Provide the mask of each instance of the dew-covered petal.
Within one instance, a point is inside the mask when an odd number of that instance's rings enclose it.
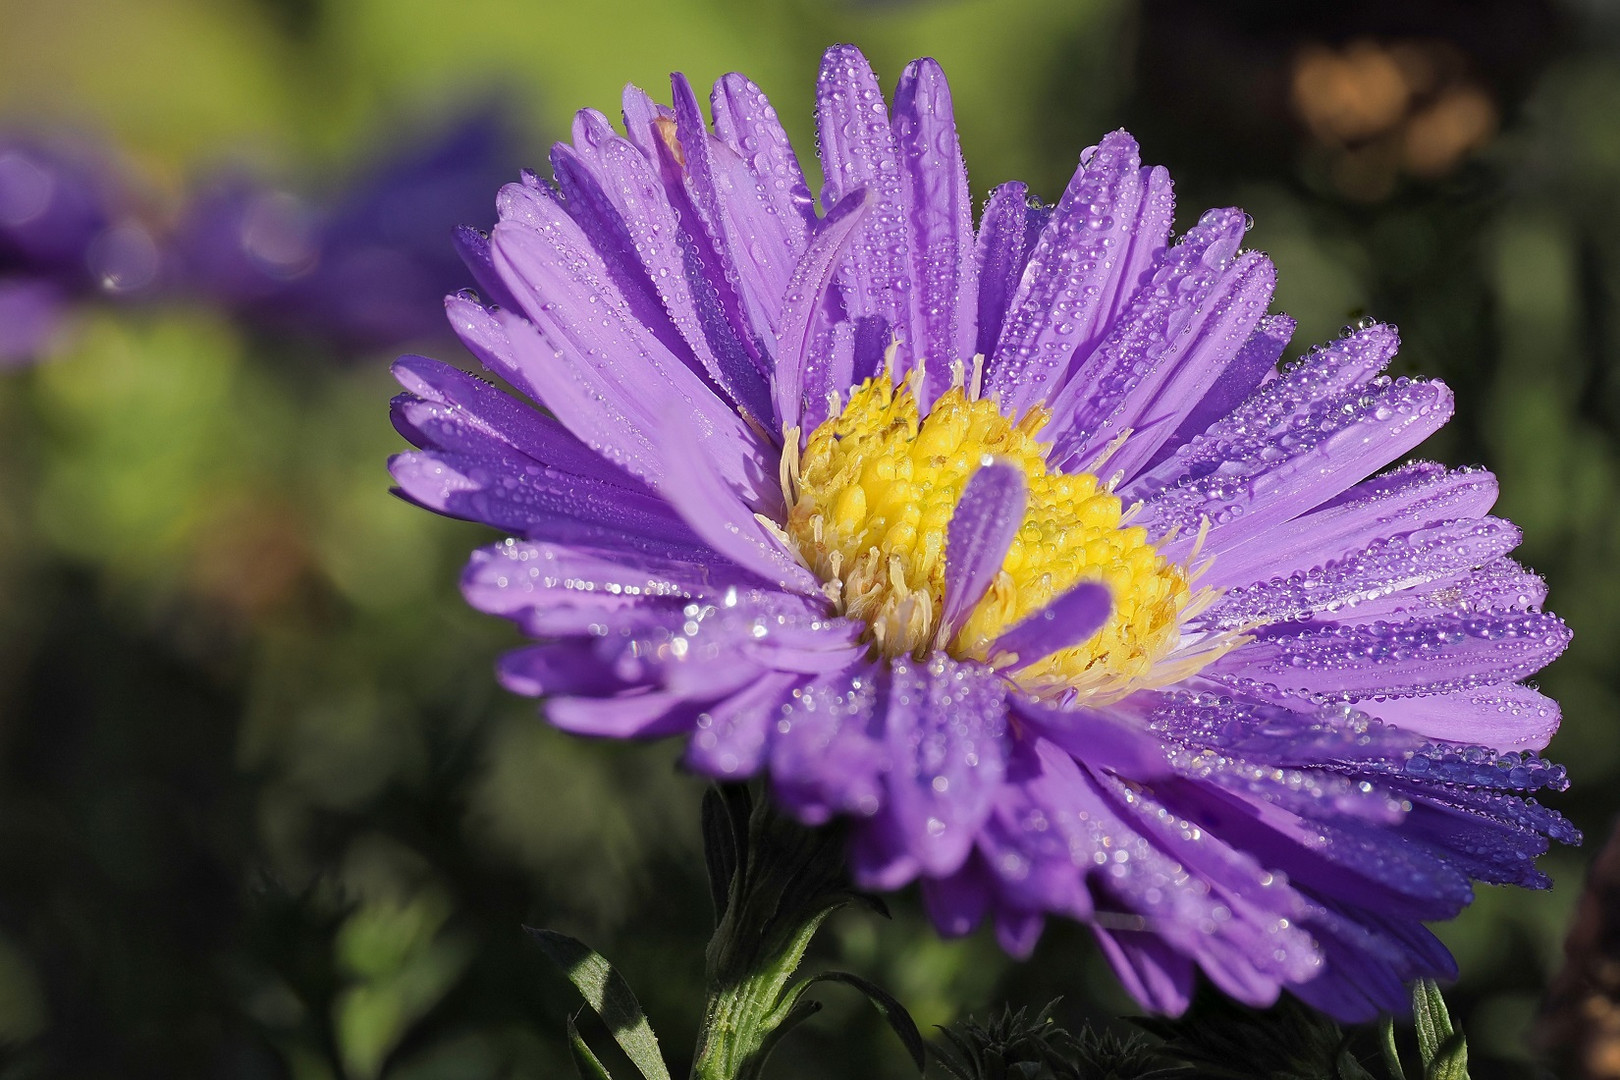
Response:
[[[1115,377],[1126,390],[1097,398],[1078,411],[1076,432],[1091,424],[1084,438],[1071,439],[1076,460],[1089,460],[1127,430],[1132,435],[1108,461],[1107,469],[1131,478],[1149,462],[1159,447],[1172,438],[1194,402],[1201,400],[1228,365],[1238,358],[1269,304],[1275,284],[1275,269],[1265,256],[1251,252],[1232,261],[1197,299],[1191,317],[1160,319],[1146,307],[1132,307],[1122,318],[1149,330],[1144,339],[1121,338],[1113,375],[1105,371],[1097,379],[1104,383]],[[1181,293],[1177,304],[1188,305],[1196,300],[1185,291],[1192,282],[1189,276],[1171,284]],[[1144,375],[1124,377],[1138,363],[1150,368]],[[1148,295],[1158,285],[1156,277],[1138,295]],[[1219,251],[1205,251],[1205,261]],[[1162,334],[1162,346],[1152,335]],[[1097,353],[1108,354],[1107,344]]]
[[[909,195],[902,181],[898,151],[878,83],[865,57],[853,46],[838,45],[825,52],[817,85],[817,120],[825,185],[821,196],[824,207],[837,203],[859,188],[866,189],[870,209],[840,268],[845,307],[852,319],[875,316],[900,330],[910,326],[911,265],[908,232]],[[916,343],[907,340],[900,350],[895,373],[897,378],[910,370]]]
[[[1228,586],[1302,572],[1309,572],[1393,536],[1442,522],[1483,516],[1495,502],[1498,488],[1494,475],[1478,469],[1450,470],[1430,462],[1414,462],[1354,486],[1318,508],[1237,542],[1225,542],[1203,581],[1212,586]]]
[[[695,92],[684,75],[676,72],[670,76],[686,190],[704,228],[729,295],[735,298],[736,328],[756,357],[765,360],[764,344],[775,337],[782,301],[795,261],[787,250],[756,241],[759,234],[771,228],[775,218],[743,158],[709,132]]]
[[[1280,627],[1260,632],[1260,636],[1214,662],[1204,674],[1252,680],[1306,693],[1343,695],[1353,702],[1369,696],[1406,697],[1428,693],[1442,693],[1527,677],[1551,662],[1569,644],[1570,632],[1556,616],[1531,611],[1461,618],[1444,616],[1395,624]]]
[[[1365,549],[1319,568],[1299,571],[1255,585],[1231,587],[1200,621],[1214,629],[1230,630],[1314,617],[1330,617],[1342,621],[1364,621],[1362,605],[1421,585],[1473,571],[1512,550],[1519,543],[1520,531],[1502,518],[1484,517],[1449,522],[1384,537]]]
[[[976,355],[991,356],[999,338],[1008,306],[1021,278],[1029,256],[1032,236],[1039,231],[1031,228],[1031,211],[1026,184],[1014,181],[1003,184],[994,189],[984,210],[975,240],[975,262],[978,281]]]
[[[922,58],[907,65],[895,92],[892,127],[907,197],[912,286],[909,334],[915,357],[926,362],[927,379],[920,395],[924,408],[950,386],[952,363],[970,361],[977,341],[976,315],[977,274],[970,191],[957,133],[949,88],[937,61]]]
[[[674,356],[636,319],[582,233],[569,219],[556,214],[542,230],[501,224],[496,227],[493,244],[496,265],[545,339],[564,352],[567,363],[556,365],[587,379],[593,390],[609,393],[618,412],[645,431],[656,429],[660,413],[675,403],[714,437],[708,440],[712,463],[764,509],[781,502],[774,479],[764,481],[760,461],[764,454],[758,436],[688,367]],[[567,425],[563,411],[543,400]]]
[[[1162,545],[1160,551],[1169,559],[1185,558],[1205,521],[1210,522],[1206,550],[1217,557],[1236,543],[1256,537],[1316,507],[1407,452],[1445,423],[1452,413],[1452,392],[1442,383],[1399,379],[1320,402],[1285,433],[1252,433],[1202,448],[1209,466],[1189,473],[1177,486],[1149,497],[1135,523],[1146,527],[1150,536],[1174,533],[1182,539]]]
[[[1163,745],[1148,727],[1105,709],[1063,708],[1021,696],[1014,696],[1013,710],[1033,731],[1090,767],[1109,770],[1132,780],[1145,781],[1170,774],[1171,768]]]
[[[561,604],[583,605],[606,612],[651,600],[684,601],[713,587],[715,568],[698,561],[678,546],[649,544],[651,550],[638,550],[628,545],[613,549],[576,544],[509,540],[475,551],[461,577],[462,593],[473,607],[491,614],[521,620],[531,613]]]
[[[1238,209],[1209,210],[1179,242],[1161,255],[1106,337],[1094,349],[1076,354],[1074,365],[1054,387],[1048,402],[1054,416],[1045,433],[1052,441],[1051,459],[1056,463],[1088,462],[1126,430],[1134,432],[1129,446],[1119,449],[1126,463],[1110,463],[1127,477],[1133,475],[1152,450],[1173,433],[1186,396],[1173,397],[1164,408],[1154,409],[1164,390],[1195,396],[1213,381],[1223,361],[1234,354],[1268,304],[1275,275],[1263,255],[1251,254],[1233,262],[1246,220]]]
[[[814,202],[790,141],[765,93],[744,75],[733,73],[721,77],[714,85],[710,100],[716,135],[746,161],[772,211],[770,219],[757,219],[762,227],[757,241],[781,248],[791,265],[803,252],[815,221]]]
[[[1464,690],[1384,700],[1376,699],[1361,701],[1360,707],[1380,719],[1428,738],[1488,747],[1498,750],[1539,750],[1545,747],[1559,726],[1560,710],[1556,701],[1530,687],[1515,683],[1503,683]]]
[[[938,655],[925,662],[893,660],[884,722],[889,766],[886,780],[888,796],[882,813],[893,820],[894,830],[904,849],[930,877],[954,873],[964,862],[1004,773],[1004,738],[1007,726],[1004,681],[978,664],[961,664]]]
[[[1116,276],[1146,187],[1137,144],[1127,133],[1120,131],[1108,134],[1080,166],[1035,245],[1007,311],[1001,335],[986,367],[985,391],[998,399],[1004,411],[1015,415],[1048,398],[1056,382],[1067,373],[1077,350],[1089,351],[1089,345],[1107,329],[1099,320],[1109,312],[1104,291],[1117,287]]]
[[[1269,377],[1275,374],[1276,365],[1292,337],[1297,324],[1293,318],[1280,314],[1262,316],[1249,337],[1200,398],[1191,403],[1175,433],[1156,451],[1146,466],[1153,469],[1176,449],[1231,413]]]
[[[397,454],[388,465],[402,495],[419,505],[453,517],[480,522],[534,539],[577,541],[594,538],[611,543],[615,537],[651,537],[701,547],[694,534],[660,497],[624,485],[553,469],[517,455],[467,454],[437,451]]]
[[[1027,503],[1027,484],[1022,470],[1008,462],[994,462],[981,466],[968,481],[947,528],[944,600],[938,639],[948,643],[993,582],[1020,527]]]
[[[634,490],[646,490],[623,470],[613,467],[568,432],[560,423],[481,380],[449,365],[423,357],[406,355],[395,362],[391,372],[409,393],[394,399],[392,413],[396,428],[419,447],[471,454],[510,453],[554,469]]]
[[[798,673],[771,672],[758,677],[749,686],[697,715],[684,758],[687,767],[703,775],[729,780],[751,776],[759,770],[765,758],[778,711],[795,688],[808,680]]]
[[[794,270],[786,292],[775,349],[777,360],[772,379],[776,419],[783,430],[802,425],[809,393],[843,387],[822,378],[807,378],[807,374],[819,359],[824,363],[831,357],[814,355],[816,324],[834,275],[866,213],[866,192],[858,188],[833,207],[816,229],[813,237]]]
[[[668,318],[699,365],[734,403],[756,416],[765,416],[766,381],[729,319],[698,244],[684,225],[655,165],[633,142],[610,134],[590,154],[602,200],[610,204],[615,225],[623,231],[626,257],[634,260],[646,285],[656,293]]]
[[[830,677],[817,678],[794,692],[777,714],[769,755],[773,791],[780,802],[805,823],[819,826],[840,812],[867,818],[877,813],[883,801],[883,775],[889,767],[889,747],[883,731],[883,718],[886,707],[886,687],[880,686],[884,671],[879,663],[867,663]]]

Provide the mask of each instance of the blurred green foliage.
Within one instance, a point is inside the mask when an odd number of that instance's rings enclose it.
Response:
[[[639,993],[673,1058],[691,1046],[709,915],[698,840],[699,783],[675,771],[673,747],[595,745],[560,736],[492,683],[490,662],[516,635],[463,607],[454,585],[460,564],[485,531],[435,518],[387,496],[389,356],[341,356],[318,343],[266,339],[210,311],[173,306],[80,313],[46,364],[0,378],[0,935],[0,1077],[549,1077],[569,1069],[562,1019],[577,1006],[521,938],[524,921],[574,932],[614,958]],[[1574,789],[1555,802],[1597,837],[1620,806],[1616,649],[1620,647],[1620,318],[1620,26],[1607,6],[1531,2],[1305,5],[1283,17],[1267,4],[1037,0],[547,2],[324,0],[0,0],[0,123],[85,130],[114,139],[137,166],[154,219],[172,217],[186,179],[229,159],[331,188],[396,135],[442,125],[461,104],[501,94],[527,126],[522,165],[538,167],[578,106],[613,112],[625,80],[658,92],[673,68],[703,82],[742,69],[766,87],[808,157],[814,72],[825,44],[855,40],[890,80],[912,55],[935,54],[950,72],[975,192],[1016,176],[1055,199],[1081,148],[1112,127],[1129,126],[1177,179],[1183,227],[1205,205],[1244,204],[1282,273],[1277,306],[1300,318],[1299,349],[1368,314],[1403,326],[1403,370],[1443,376],[1458,390],[1459,417],[1425,452],[1454,463],[1485,463],[1502,477],[1501,511],[1525,528],[1524,559],[1547,575],[1576,643],[1542,680],[1567,713],[1552,755],[1569,763]],[[1027,1005],[1062,995],[1064,1022],[1099,1021],[1130,1006],[1077,927],[1052,927],[1033,963],[1011,966],[986,936],[942,944],[905,897],[890,924],[842,913],[817,948],[897,994],[925,1030],[1000,998]],[[1529,1029],[1575,900],[1585,855],[1551,854],[1552,895],[1485,889],[1470,913],[1442,931],[1464,970],[1453,997],[1477,1077],[1530,1076]],[[862,1003],[829,994],[826,1013],[792,1037],[772,1064],[779,1077],[905,1075],[905,1056]],[[1406,96],[1351,138],[1300,74],[1319,61],[1355,101],[1378,99],[1378,72],[1405,71]],[[1490,128],[1436,166],[1449,100],[1487,102]],[[1420,86],[1407,59],[1433,55],[1437,81]]]

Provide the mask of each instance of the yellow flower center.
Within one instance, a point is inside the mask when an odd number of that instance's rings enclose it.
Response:
[[[1192,598],[1187,570],[1164,560],[1141,528],[1124,525],[1120,500],[1090,473],[1048,473],[1045,444],[1036,438],[1048,415],[1035,408],[1014,424],[994,404],[957,386],[940,397],[923,420],[909,382],[897,389],[886,374],[859,385],[842,411],[815,428],[796,460],[797,432],[790,432],[783,474],[790,507],[786,532],[841,612],[868,624],[873,646],[890,657],[942,648],[955,658],[993,662],[992,644],[1002,632],[1084,580],[1107,585],[1114,603],[1108,621],[1091,639],[1022,667],[1016,679],[1035,693],[1079,689],[1091,701],[1113,700],[1154,679],[1153,669],[1179,642],[1179,623]],[[990,588],[949,641],[940,641],[947,529],[971,474],[989,458],[1011,462],[1027,477],[1028,503],[1021,526]]]

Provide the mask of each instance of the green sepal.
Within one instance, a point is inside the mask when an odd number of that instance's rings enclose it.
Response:
[[[608,1070],[594,1054],[581,1037],[572,1016],[567,1018],[567,1033],[571,1054],[580,1080],[612,1080]]]
[[[1432,1058],[1426,1063],[1425,1080],[1470,1080],[1467,1068],[1467,1049],[1462,1033],[1456,1032],[1441,1044]]]
[[[601,1018],[618,1044],[646,1080],[670,1080],[670,1074],[662,1058],[656,1037],[630,988],[623,978],[602,956],[568,935],[546,929],[524,928],[546,955],[562,969],[590,1006]]]

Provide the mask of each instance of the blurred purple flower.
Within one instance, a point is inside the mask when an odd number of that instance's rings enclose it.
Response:
[[[134,213],[126,178],[103,154],[93,147],[12,137],[0,139],[0,367],[33,360],[45,349],[69,301],[88,296],[134,297],[149,294],[161,277],[161,254],[152,233]]]
[[[246,177],[221,178],[193,202],[176,243],[188,289],[278,330],[329,339],[346,348],[378,348],[443,334],[443,321],[434,314],[440,297],[465,281],[465,270],[452,240],[456,226],[487,214],[488,192],[510,173],[510,143],[500,112],[488,109],[463,119],[436,140],[385,159],[330,206]]]
[[[862,54],[845,46],[826,54],[817,94],[826,214],[818,216],[791,146],[764,94],[739,74],[715,84],[710,131],[687,79],[675,75],[673,110],[628,87],[624,136],[590,110],[551,156],[557,189],[529,174],[500,190],[494,234],[460,234],[481,293],[448,297],[450,321],[482,364],[550,411],[542,413],[453,368],[418,356],[399,360],[395,424],[418,448],[391,463],[402,493],[423,506],[517,534],[475,555],[463,580],[471,604],[512,619],[537,642],[502,659],[505,686],[542,697],[557,727],[606,738],[685,735],[688,767],[719,779],[766,775],[777,798],[806,822],[852,818],[851,867],[862,886],[889,890],[916,880],[938,927],[956,935],[989,918],[1007,950],[1027,954],[1051,914],[1085,921],[1131,992],[1154,1010],[1184,1009],[1199,969],[1234,999],[1263,1006],[1284,989],[1347,1021],[1406,1009],[1405,981],[1453,972],[1451,958],[1423,923],[1452,916],[1472,899],[1472,880],[1546,887],[1534,857],[1577,832],[1524,793],[1565,786],[1564,770],[1534,756],[1557,728],[1557,705],[1520,682],[1560,654],[1569,632],[1541,607],[1545,586],[1509,557],[1520,533],[1488,512],[1497,488],[1489,473],[1414,462],[1376,476],[1449,419],[1453,398],[1443,383],[1381,376],[1398,347],[1394,328],[1371,324],[1278,369],[1293,321],[1268,313],[1276,272],[1264,254],[1240,251],[1246,215],[1221,208],[1173,239],[1171,180],[1118,131],[1087,152],[1059,204],[1039,208],[1016,182],[995,189],[976,228],[946,81],[932,60],[907,66],[889,111]]]

